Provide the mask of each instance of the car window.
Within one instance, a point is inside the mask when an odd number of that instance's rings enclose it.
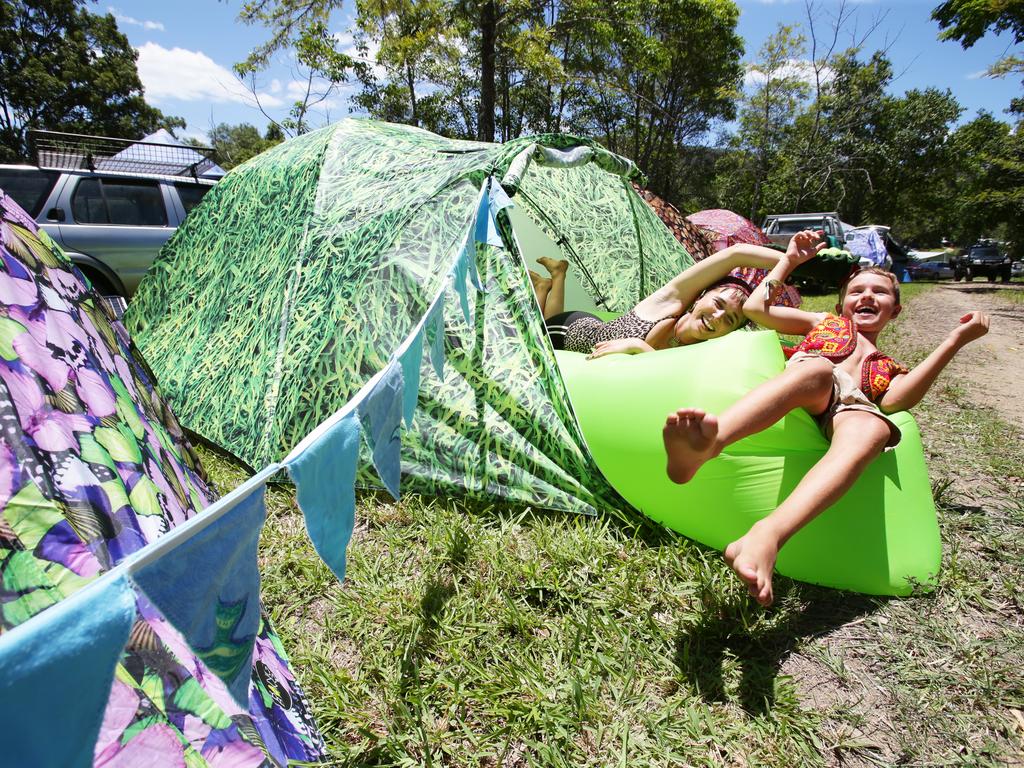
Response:
[[[34,218],[38,216],[47,197],[59,175],[57,172],[26,168],[24,169],[0,169],[0,187]]]
[[[774,231],[777,234],[795,234],[805,229],[818,229],[822,228],[822,220],[790,220],[788,221],[779,221]]]
[[[187,215],[196,207],[205,195],[212,187],[208,185],[181,183],[176,183],[175,186],[178,192],[184,210]]]
[[[980,247],[972,247],[970,251],[970,256],[973,258],[984,258],[993,259],[998,257],[998,252],[997,248],[990,246],[982,246]]]
[[[72,212],[74,220],[81,223],[109,223],[109,219],[99,180],[94,178],[80,180],[75,189],[72,201]]]
[[[75,221],[81,223],[110,224],[134,226],[163,226],[167,224],[166,212],[158,182],[90,178],[81,180],[75,190],[72,200],[72,211]]]

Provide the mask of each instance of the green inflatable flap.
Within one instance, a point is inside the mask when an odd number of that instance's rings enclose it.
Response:
[[[698,407],[718,414],[762,382],[780,373],[785,363],[777,335],[773,331],[740,332],[700,344],[644,355],[612,355],[594,360],[564,350],[556,353],[577,419],[597,465],[614,488],[642,513],[693,539],[720,550],[777,507],[829,446],[809,414],[798,409],[770,428],[730,446],[721,456],[707,463],[690,483],[680,486],[667,479],[661,433],[667,415],[680,407]],[[778,572],[809,583],[879,595],[906,595],[918,584],[932,585],[940,566],[941,546],[936,514],[918,429],[909,412],[893,415],[903,434],[899,446],[877,458],[846,495],[797,534],[781,550],[777,565]]]

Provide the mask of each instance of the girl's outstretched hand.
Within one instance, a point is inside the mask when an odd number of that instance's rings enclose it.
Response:
[[[959,326],[952,331],[950,335],[960,347],[983,336],[989,331],[990,319],[988,315],[984,313],[975,311],[961,317]]]
[[[824,231],[804,230],[792,236],[785,255],[793,267],[799,266],[813,258],[826,247],[827,243],[824,239]]]
[[[627,338],[602,341],[595,344],[590,354],[586,356],[586,360],[595,359],[611,354],[636,354],[651,351],[654,349],[644,341],[636,338]]]

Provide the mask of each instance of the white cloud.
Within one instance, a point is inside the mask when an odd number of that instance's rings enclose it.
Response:
[[[775,78],[794,78],[813,85],[815,81],[814,63],[808,60],[798,60],[794,59],[789,61],[775,73]],[[748,88],[763,85],[767,79],[765,73],[750,64],[744,77],[744,87]],[[821,83],[826,84],[835,78],[835,72],[828,67],[824,67],[820,73]]]
[[[209,138],[207,134],[201,130],[185,129],[177,129],[175,132],[176,137],[183,140],[186,139],[194,139],[205,145],[209,145]]]
[[[977,71],[978,72],[969,73],[966,77],[966,79],[973,80],[981,79],[989,76],[989,72],[987,70]]]
[[[115,19],[120,25],[137,26],[150,31],[157,30],[163,32],[165,28],[162,22],[147,20],[140,20],[121,13],[114,6],[108,6],[107,11],[116,18]]]
[[[304,99],[306,95],[308,86],[307,82],[298,80],[292,80],[287,83],[285,91],[287,98],[293,101]]]
[[[157,105],[168,100],[195,101],[205,101],[215,103],[235,102],[251,106],[255,105],[255,100],[251,91],[231,70],[215,62],[204,53],[176,47],[168,49],[152,42],[147,42],[138,48],[138,71],[148,100]],[[257,91],[259,101],[266,108],[282,107],[283,101],[270,93]]]

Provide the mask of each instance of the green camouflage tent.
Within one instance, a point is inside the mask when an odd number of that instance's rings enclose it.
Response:
[[[594,465],[574,417],[526,270],[536,257],[562,253],[578,281],[568,289],[567,308],[624,311],[693,261],[629,184],[641,176],[633,164],[587,140],[559,134],[520,139],[501,145],[449,140],[412,127],[349,119],[276,147],[228,173],[170,240],[128,309],[127,322],[184,425],[256,467],[279,458],[346,401],[383,366],[424,314],[476,219],[481,190],[489,178],[499,179],[515,203],[497,216],[503,248],[476,245],[476,264],[485,290],[471,294],[471,324],[451,308],[445,315],[446,376],[441,381],[425,362],[415,422],[402,436],[403,489],[427,493],[498,497],[544,507],[585,512],[621,502]],[[359,477],[366,485],[380,485],[368,460]]]

